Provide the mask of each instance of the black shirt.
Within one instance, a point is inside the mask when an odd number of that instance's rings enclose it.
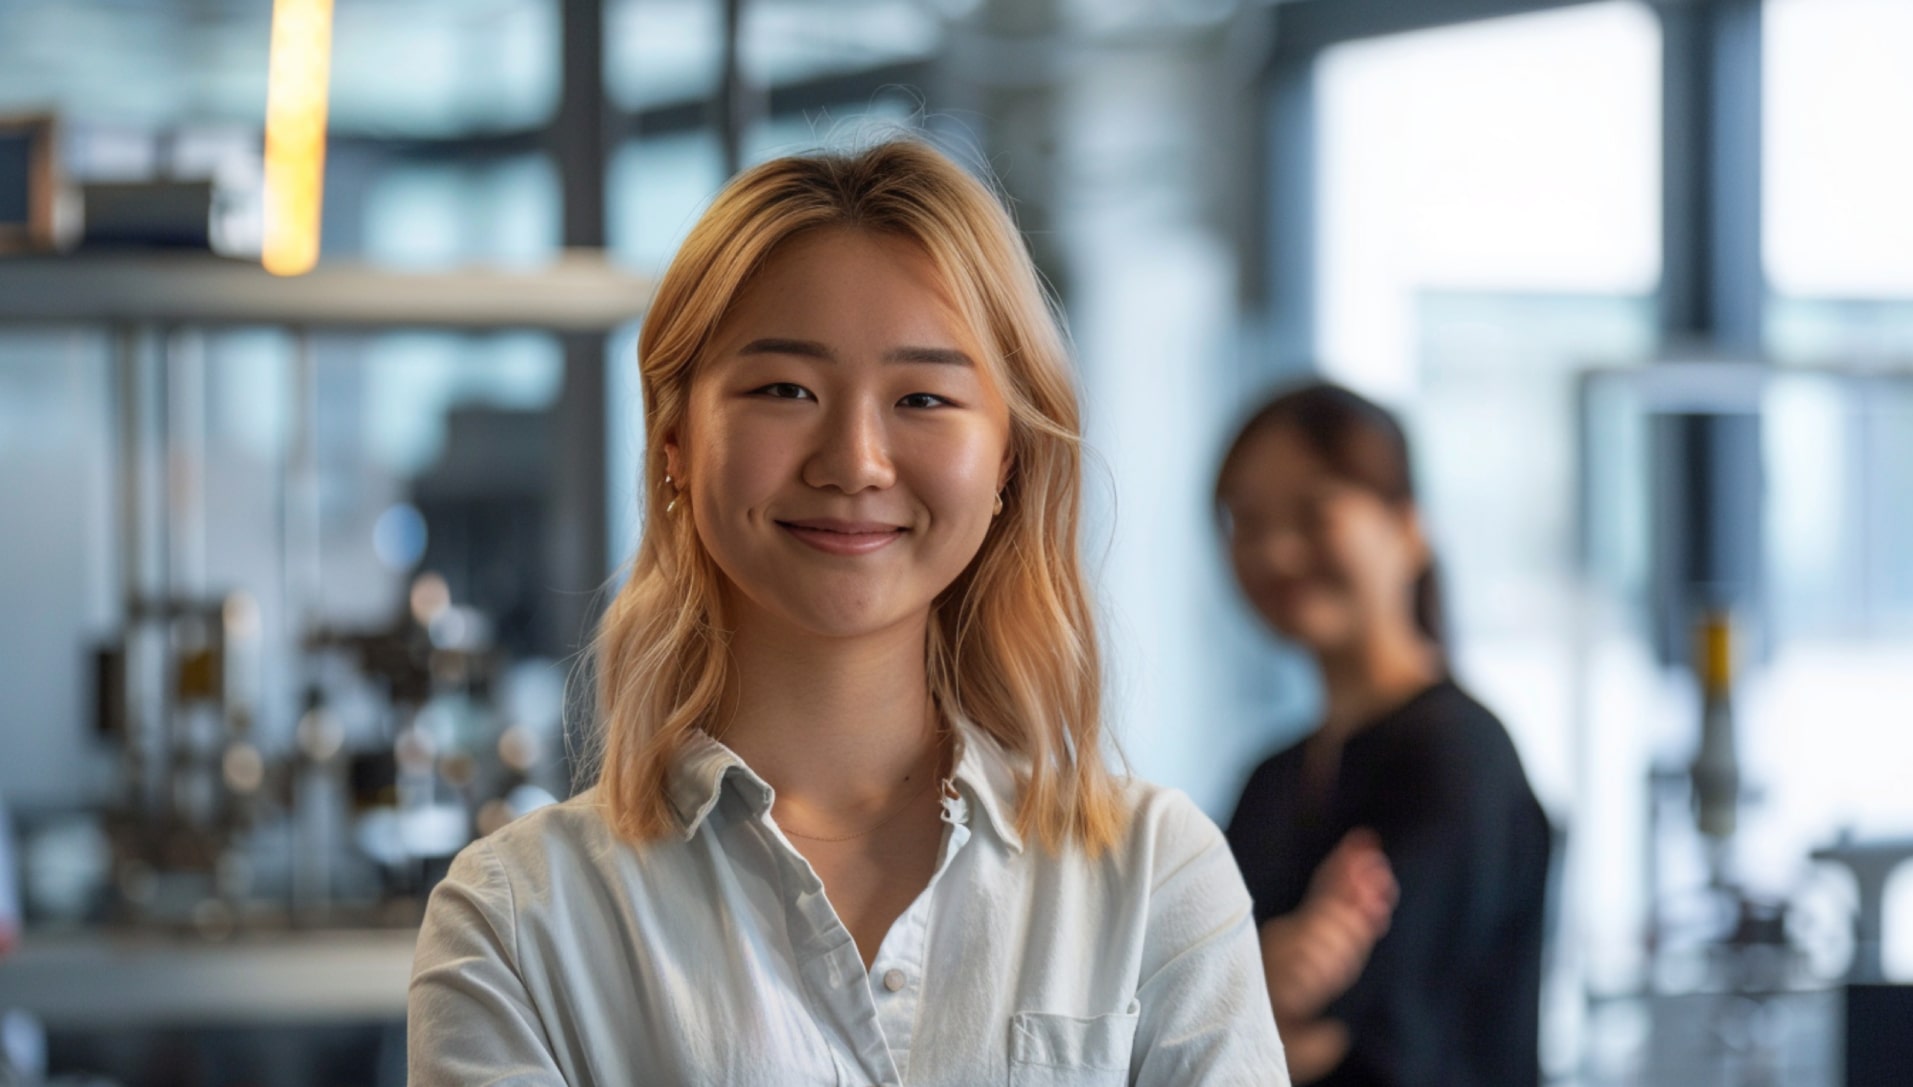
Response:
[[[1540,964],[1551,832],[1505,729],[1495,716],[1450,681],[1441,681],[1347,739],[1328,787],[1305,781],[1305,741],[1276,754],[1253,771],[1226,834],[1254,902],[1257,924],[1300,906],[1313,873],[1347,832],[1361,826],[1377,831],[1401,892],[1391,923],[1353,987],[1326,1011],[1349,1026],[1350,1054],[1321,1084],[1339,1087],[1535,1087],[1539,1080],[1538,1039]]]

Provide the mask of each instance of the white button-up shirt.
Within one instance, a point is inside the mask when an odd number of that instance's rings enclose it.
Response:
[[[810,1085],[1289,1085],[1261,969],[1249,898],[1220,832],[1183,794],[1130,780],[1122,785],[1130,820],[1125,838],[1095,860],[1074,846],[1055,854],[1020,840],[1012,816],[1019,781],[1014,758],[974,726],[959,725],[959,755],[944,802],[945,833],[932,881],[889,930],[868,970],[816,874],[772,819],[773,790],[724,745],[701,735],[673,769],[668,790],[683,836],[634,846],[614,836],[590,793],[524,817],[462,851],[429,901],[408,1003],[412,1087],[495,1084],[517,1087],[633,1087],[640,1084]]]

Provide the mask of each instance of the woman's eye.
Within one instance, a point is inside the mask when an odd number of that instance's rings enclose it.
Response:
[[[811,398],[810,392],[802,386],[793,383],[782,382],[770,384],[755,390],[755,394],[778,399],[791,399],[798,400]]]
[[[950,401],[933,394],[923,393],[916,393],[904,397],[899,401],[899,405],[908,408],[932,408],[950,405]]]

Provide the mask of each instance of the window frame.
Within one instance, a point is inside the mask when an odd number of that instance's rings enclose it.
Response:
[[[1760,358],[1767,290],[1761,254],[1762,0],[1644,0],[1660,20],[1662,32],[1662,265],[1657,301],[1658,328],[1663,352],[1705,347]],[[1600,0],[1420,0],[1411,6],[1390,0],[1293,0],[1274,8],[1274,42],[1266,73],[1262,155],[1265,222],[1255,288],[1266,314],[1270,350],[1259,378],[1273,380],[1315,371],[1319,340],[1316,318],[1318,111],[1314,73],[1319,56],[1334,46],[1367,39],[1578,6]]]

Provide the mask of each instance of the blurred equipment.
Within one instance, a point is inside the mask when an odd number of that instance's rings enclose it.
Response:
[[[297,432],[277,483],[288,515],[263,550],[276,561],[281,616],[269,625],[252,594],[209,584],[206,453],[190,422],[204,417],[207,386],[160,341],[156,352],[131,351],[123,361],[119,401],[122,610],[119,628],[95,651],[98,733],[119,755],[120,783],[103,823],[111,854],[108,888],[69,890],[67,916],[190,931],[223,942],[243,930],[302,925],[411,925],[450,858],[476,835],[553,798],[555,765],[545,761],[545,733],[556,728],[562,691],[540,688],[528,703],[496,637],[497,621],[469,601],[479,572],[504,570],[492,600],[522,602],[526,551],[502,545],[526,535],[512,515],[542,515],[542,506],[470,507],[463,518],[437,525],[402,499],[392,505],[418,521],[387,524],[380,565],[359,572],[385,588],[363,596],[393,601],[385,623],[340,622],[324,600],[313,383],[295,381]],[[454,581],[418,563],[458,558]],[[468,537],[454,550],[431,549],[432,536]],[[509,481],[483,470],[466,474],[510,490]]]
[[[1658,995],[1651,1000],[1652,1030],[1648,1073],[1637,1082],[1653,1087],[1700,1084],[1762,1087],[1835,1087],[1836,1050],[1839,994],[1820,990],[1745,994],[1707,992]]]
[[[114,880],[122,907],[134,918],[194,925],[215,934],[233,924],[234,901],[247,892],[247,868],[235,847],[257,821],[268,769],[253,737],[253,698],[238,691],[246,670],[235,663],[253,659],[258,631],[257,607],[247,595],[236,593],[211,602],[135,596],[128,600],[126,624],[119,641],[102,651],[101,720],[105,732],[121,746],[123,785],[120,806],[108,815],[107,828],[115,850]],[[157,707],[110,702],[130,689],[123,681],[129,656],[156,672],[161,696]]]
[[[422,897],[429,887],[432,866],[442,864],[472,839],[477,793],[494,785],[478,761],[494,730],[487,700],[500,663],[491,646],[484,618],[454,604],[442,578],[429,572],[414,579],[407,607],[391,627],[368,631],[315,630],[305,641],[310,652],[344,651],[361,674],[383,686],[390,711],[376,745],[349,755],[350,807],[358,849],[380,865],[387,895]],[[302,724],[302,746],[311,760],[332,744],[322,731],[326,704],[318,688],[312,689]]]
[[[1723,609],[1709,609],[1699,623],[1695,667],[1702,695],[1701,727],[1698,748],[1689,771],[1697,829],[1710,843],[1710,868],[1715,884],[1724,885],[1729,878],[1727,851],[1737,825],[1742,792],[1732,701],[1733,659],[1733,630],[1729,613]]]
[[[83,226],[81,248],[176,248],[214,251],[215,226],[220,214],[220,197],[212,179],[135,182],[90,183],[80,186]]]
[[[1843,833],[1833,845],[1815,849],[1813,859],[1842,865],[1852,873],[1857,883],[1859,896],[1855,920],[1855,943],[1847,980],[1855,984],[1876,983],[1884,979],[1882,956],[1884,937],[1884,906],[1887,886],[1896,869],[1908,860],[1913,860],[1913,839],[1857,841],[1848,833]],[[1906,1020],[1909,1035],[1913,1035],[1913,1015]]]
[[[1788,728],[1746,700],[1764,695],[1781,653],[1798,645],[1804,615],[1847,638],[1865,632],[1865,614],[1838,613],[1845,602],[1824,591],[1802,593],[1775,574],[1797,560],[1803,534],[1790,534],[1803,478],[1863,527],[1882,523],[1872,483],[1893,446],[1861,428],[1889,425],[1881,408],[1908,392],[1904,374],[1797,369],[1705,359],[1584,373],[1580,394],[1583,559],[1593,580],[1627,594],[1628,638],[1644,632],[1643,665],[1660,666],[1672,728],[1649,727],[1630,740],[1646,785],[1609,790],[1646,806],[1636,841],[1646,890],[1639,908],[1639,977],[1589,995],[1592,1006],[1630,1008],[1640,1026],[1628,1083],[1828,1086],[1839,1081],[1843,982],[1880,981],[1884,891],[1894,868],[1913,856],[1913,841],[1842,838],[1810,854],[1797,840],[1778,848],[1772,837],[1794,829],[1778,816],[1800,817],[1780,804],[1790,779],[1752,780],[1745,758],[1751,750],[1773,774],[1773,727]],[[1911,1083],[1905,1004],[1892,1020],[1887,995],[1853,984],[1846,998],[1849,1083]],[[1852,870],[1860,889],[1850,964],[1841,962],[1838,928],[1810,861],[1833,862]],[[1830,557],[1841,525],[1815,517],[1811,544]],[[1857,564],[1824,566],[1878,576],[1862,550]],[[1866,758],[1847,738],[1836,749],[1846,758]],[[1742,732],[1750,719],[1764,722],[1754,744]]]
[[[1786,903],[1760,899],[1743,886],[1734,861],[1743,806],[1759,798],[1742,778],[1734,694],[1742,660],[1757,659],[1757,643],[1743,634],[1761,629],[1764,615],[1764,474],[1761,447],[1763,429],[1758,396],[1740,385],[1745,373],[1730,364],[1694,363],[1678,396],[1657,404],[1649,397],[1646,425],[1650,463],[1651,616],[1662,661],[1687,669],[1698,697],[1691,758],[1680,771],[1667,766],[1652,772],[1649,862],[1653,869],[1649,944],[1655,953],[1683,953],[1666,929],[1659,895],[1668,890],[1661,837],[1673,824],[1657,816],[1663,800],[1683,800],[1705,864],[1706,886],[1699,894],[1714,901],[1702,910],[1699,955],[1709,971],[1703,986],[1754,992],[1787,990],[1800,980],[1796,970],[1775,967],[1800,957],[1787,936]]]
[[[572,649],[583,625],[546,614],[589,610],[550,591],[576,568],[598,579],[590,528],[602,491],[551,494],[561,456],[584,464],[603,454],[595,436],[546,407],[458,407],[436,463],[360,462],[350,418],[362,371],[389,364],[368,357],[364,334],[426,328],[494,338],[538,330],[595,337],[640,317],[653,286],[590,250],[535,271],[480,269],[438,275],[338,266],[293,280],[201,254],[34,256],[0,260],[0,322],[10,327],[77,324],[97,331],[113,355],[99,395],[110,422],[101,542],[116,575],[101,594],[104,613],[74,656],[91,662],[97,775],[67,808],[38,812],[24,827],[27,926],[179,929],[221,942],[292,926],[408,926],[447,859],[477,834],[563,794],[568,787],[562,731],[566,669],[550,658]],[[280,356],[223,365],[226,329],[285,329]],[[574,411],[596,419],[595,363],[581,367]],[[547,545],[559,525],[566,548]],[[342,391],[349,407],[327,415]]]
[[[56,122],[52,115],[44,114],[0,119],[0,253],[54,249],[59,241],[61,198]]]
[[[120,790],[104,821],[112,852],[112,897],[106,912],[122,920],[194,928],[211,937],[230,932],[251,889],[252,868],[244,847],[268,804],[267,769],[254,729],[260,698],[257,665],[262,631],[258,603],[245,592],[213,590],[205,581],[184,528],[204,522],[204,489],[183,485],[194,462],[189,438],[174,422],[180,401],[204,390],[178,379],[164,357],[131,354],[122,365],[117,401],[120,606],[119,626],[96,652],[96,715],[99,732],[119,753]]]
[[[105,366],[71,369],[101,427],[97,510],[87,501],[87,541],[105,566],[84,621],[56,639],[78,669],[91,659],[95,729],[73,728],[75,776],[21,819],[28,939],[0,970],[0,1009],[25,1008],[45,1023],[47,1068],[107,1074],[133,1085],[403,1083],[405,986],[422,897],[458,847],[566,790],[561,729],[567,668],[550,659],[576,643],[542,636],[571,569],[589,577],[574,612],[603,573],[591,545],[551,558],[522,546],[553,531],[597,542],[603,487],[551,494],[558,456],[586,468],[605,453],[602,432],[526,398],[508,404],[558,435],[548,448],[488,449],[541,504],[517,508],[466,502],[415,475],[424,462],[369,449],[370,386],[405,364],[380,335],[421,330],[468,336],[482,350],[505,338],[571,335],[594,356],[563,377],[571,414],[588,423],[603,417],[601,336],[640,318],[654,285],[590,249],[536,269],[475,268],[433,273],[337,263],[292,280],[199,251],[34,255],[0,260],[0,323],[98,344]],[[448,405],[416,404],[410,395],[375,403],[434,425],[451,404],[484,403],[495,364],[468,382],[462,355]],[[499,497],[502,473],[461,464],[476,495]],[[155,172],[201,159],[153,140]]]

